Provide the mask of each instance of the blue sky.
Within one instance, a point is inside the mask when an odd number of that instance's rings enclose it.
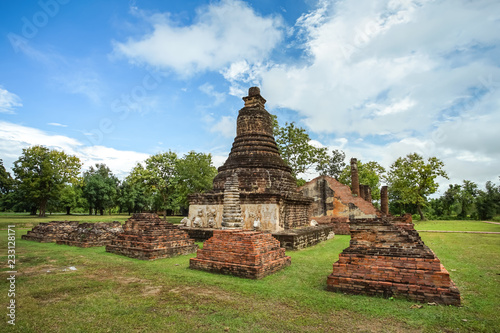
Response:
[[[500,7],[499,1],[428,0],[354,1],[299,0],[289,1],[245,1],[233,0],[211,1],[118,1],[41,0],[37,1],[3,1],[0,5],[0,155],[8,169],[26,146],[41,144],[79,156],[87,167],[94,163],[105,163],[121,178],[137,163],[158,152],[173,150],[181,156],[191,150],[211,153],[217,166],[227,158],[235,133],[235,120],[249,86],[259,85],[270,112],[278,115],[280,122],[294,121],[308,130],[314,144],[344,150],[347,156],[367,161],[374,160],[387,167],[398,157],[414,152],[443,159],[450,178],[441,187],[467,179],[483,184],[488,180],[498,181],[500,166]]]

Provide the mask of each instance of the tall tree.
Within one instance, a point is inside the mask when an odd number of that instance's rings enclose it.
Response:
[[[500,213],[500,186],[496,186],[495,184],[490,181],[486,182],[485,190],[479,190],[478,193],[475,204],[477,210],[478,218],[485,220],[493,218],[496,214]]]
[[[305,129],[296,126],[294,122],[285,124],[284,126],[279,126],[276,115],[272,115],[273,119],[273,133],[281,156],[284,160],[292,169],[293,176],[297,179],[298,174],[305,172],[318,162],[326,160],[327,154],[327,147],[316,147],[311,144],[311,140]]]
[[[92,209],[95,209],[95,215],[99,211],[101,216],[104,214],[104,210],[114,206],[119,181],[105,164],[96,164],[95,167],[91,166],[88,171],[84,172],[83,181],[83,196],[87,199],[89,206],[89,214],[92,214]]]
[[[331,154],[327,153],[324,159],[319,160],[316,169],[321,175],[326,175],[334,178],[338,180],[343,170],[346,166],[345,159],[345,153],[341,150],[332,150]]]
[[[57,197],[66,183],[72,182],[76,182],[81,166],[81,162],[76,156],[72,156],[56,150],[50,150],[46,147],[40,146],[34,146],[32,147],[23,149],[23,154],[14,164],[13,170],[17,180],[19,181],[19,190],[25,193],[26,198],[37,205],[39,209],[39,216],[44,218],[48,201]]]
[[[461,210],[458,216],[462,218],[466,218],[471,211],[473,204],[474,206],[475,199],[478,193],[478,189],[477,184],[473,183],[473,182],[468,180],[464,180],[462,185],[458,194],[458,201],[460,204]]]
[[[14,180],[11,176],[10,174],[5,168],[3,164],[3,160],[1,158],[0,160],[0,210],[4,210],[7,206],[10,206],[10,203],[8,203],[10,197],[12,197],[8,195],[13,191],[14,187]]]
[[[416,153],[412,153],[403,158],[399,158],[391,165],[387,179],[390,187],[390,191],[397,192],[399,195],[401,203],[415,204],[422,221],[426,219],[422,211],[422,207],[426,204],[427,196],[436,192],[438,187],[436,180],[437,177],[443,177],[448,179],[446,172],[444,170],[444,163],[435,157],[430,157],[426,162],[422,156]]]
[[[448,188],[442,197],[443,203],[444,213],[449,216],[451,215],[454,210],[457,203],[457,199],[459,195],[461,188],[461,186],[457,184],[450,184]]]
[[[375,161],[371,161],[364,163],[358,160],[357,162],[358,170],[359,183],[362,184],[367,185],[370,187],[373,200],[380,200],[380,190],[381,182],[384,178],[385,172],[385,168]],[[340,175],[338,181],[346,185],[351,186],[351,166],[345,166]]]
[[[144,162],[145,166],[138,164],[132,171],[129,179],[134,184],[143,184],[145,187],[149,195],[152,195],[155,199],[155,208],[159,210],[165,210],[165,219],[166,217],[166,210],[172,208],[173,193],[176,180],[176,167],[178,159],[176,153],[170,151],[163,153],[159,153],[150,157]]]
[[[191,151],[178,160],[176,167],[176,172],[177,180],[175,188],[176,200],[180,208],[186,208],[189,206],[188,197],[189,194],[198,193],[202,193],[211,189],[213,180],[217,173],[217,169],[213,166],[211,154],[198,153]]]

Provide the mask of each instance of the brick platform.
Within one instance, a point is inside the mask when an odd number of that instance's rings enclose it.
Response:
[[[24,240],[28,240],[40,242],[45,243],[55,242],[64,238],[78,227],[79,223],[78,221],[53,221],[46,223],[41,223],[36,226],[30,231],[27,232],[27,234],[20,237]]]
[[[272,233],[272,236],[280,242],[280,246],[285,248],[288,250],[297,250],[309,247],[332,238],[335,236],[334,229],[334,225],[328,224],[330,225],[320,225],[312,227],[308,227],[296,229],[286,230],[276,233]]]
[[[350,227],[351,237],[350,246],[339,255],[339,259],[333,266],[333,272],[327,277],[327,289],[331,291],[339,291],[356,294],[377,295],[386,297],[393,296],[402,296],[420,302],[432,302],[450,305],[460,305],[460,294],[448,273],[434,253],[424,244],[409,218],[398,218],[366,219],[350,221]]]
[[[196,258],[190,259],[190,268],[195,269],[253,279],[259,279],[271,274],[291,264],[291,258],[285,255],[285,249],[280,247],[279,241],[275,239],[268,233],[239,230],[214,230],[214,236],[204,243],[203,248],[198,250]]]
[[[86,248],[91,247],[105,246],[111,243],[111,241],[117,237],[123,230],[122,226],[120,222],[115,221],[115,222],[106,223],[102,222],[94,223],[82,223],[77,226],[76,229],[68,234],[60,240],[57,240],[57,244],[61,244]]]
[[[153,260],[192,253],[196,251],[198,247],[185,231],[170,223],[159,218],[157,214],[149,213],[137,213],[127,220],[123,228],[123,232],[106,247],[106,252],[124,255],[130,257],[143,260]]]

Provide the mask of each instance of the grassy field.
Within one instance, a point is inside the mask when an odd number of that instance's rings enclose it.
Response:
[[[473,231],[496,232],[500,232],[500,224],[485,223],[481,221],[470,221],[466,220],[448,221],[438,221],[433,220],[429,221],[419,221],[415,222],[415,230],[430,230],[453,231]]]
[[[53,244],[42,244],[19,239],[27,230],[23,226],[40,222],[35,218],[0,216],[2,226],[16,220],[16,263],[18,272],[16,282],[16,327],[6,327],[6,315],[2,314],[4,322],[0,324],[0,331],[27,332],[356,332],[497,332],[500,325],[500,234],[421,233],[423,241],[435,251],[462,293],[463,307],[425,305],[421,308],[412,308],[413,302],[402,299],[389,299],[347,295],[325,291],[326,278],[341,251],[348,246],[349,236],[339,236],[310,248],[299,251],[286,251],[293,258],[291,266],[271,276],[256,281],[192,270],[188,269],[190,255],[148,262],[106,253],[103,247],[85,249]],[[0,254],[3,274],[0,289],[2,304],[6,304],[8,286],[5,276],[7,257],[7,230],[0,230]],[[119,216],[112,216],[110,220],[125,220],[127,216]],[[88,221],[89,216],[82,216],[82,221]],[[49,221],[55,218],[47,218],[42,221]]]

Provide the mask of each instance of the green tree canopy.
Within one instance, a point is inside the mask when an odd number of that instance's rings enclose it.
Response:
[[[119,181],[105,164],[96,164],[95,167],[91,166],[88,171],[84,172],[83,183],[83,194],[89,205],[89,214],[92,214],[92,209],[95,209],[95,213],[96,215],[98,210],[102,216],[105,209],[112,208],[115,203],[115,198],[117,193],[117,189]]]
[[[357,162],[358,170],[359,183],[362,184],[367,185],[370,187],[373,200],[380,200],[380,192],[381,180],[383,180],[386,170],[380,164],[374,161],[370,161],[366,163],[362,163],[359,159]],[[342,183],[346,185],[351,186],[351,169],[350,165],[344,167],[338,179]]]
[[[486,182],[485,190],[478,190],[477,197],[475,203],[477,211],[478,218],[485,220],[493,218],[496,214],[500,213],[500,186],[497,186],[490,181]]]
[[[189,194],[198,193],[202,193],[212,188],[213,179],[217,174],[217,169],[213,166],[211,154],[198,153],[191,151],[178,161],[176,167],[176,172],[178,179],[175,190],[177,198],[176,202],[179,204],[179,207],[187,208],[189,206],[188,197]]]
[[[438,187],[436,180],[437,177],[443,177],[448,179],[446,172],[444,170],[444,163],[435,157],[430,157],[426,162],[422,156],[416,153],[412,153],[403,158],[403,157],[398,158],[391,166],[387,178],[390,187],[390,191],[396,193],[399,198],[400,203],[405,204],[415,204],[422,221],[426,219],[422,211],[422,207],[426,204],[427,196],[436,192]]]
[[[145,166],[138,163],[132,171],[128,180],[134,185],[141,184],[145,190],[147,195],[153,197],[154,201],[155,210],[165,210],[170,209],[174,206],[173,195],[176,182],[176,166],[178,162],[178,158],[176,153],[170,151],[163,153],[159,153],[148,158],[144,161]]]
[[[311,140],[305,129],[296,126],[294,122],[290,123],[286,123],[283,127],[279,125],[276,115],[272,115],[273,119],[273,132],[280,154],[283,159],[292,169],[293,176],[297,179],[298,174],[305,172],[318,162],[327,160],[327,147],[316,147],[311,144]]]
[[[319,160],[316,169],[321,175],[326,175],[334,178],[338,180],[342,172],[346,166],[345,159],[345,153],[341,150],[332,150],[331,154],[327,153],[324,159]]]
[[[475,199],[478,193],[478,188],[477,184],[473,183],[474,182],[468,180],[464,180],[457,197],[461,210],[458,216],[462,218],[466,218],[472,211],[473,206],[475,201]]]
[[[82,164],[77,156],[72,156],[56,150],[50,150],[46,147],[40,146],[35,146],[23,149],[23,153],[15,163],[13,169],[16,179],[19,183],[18,189],[23,193],[27,200],[37,205],[39,209],[39,216],[44,217],[48,201],[58,197],[65,184],[71,182],[76,182]]]

